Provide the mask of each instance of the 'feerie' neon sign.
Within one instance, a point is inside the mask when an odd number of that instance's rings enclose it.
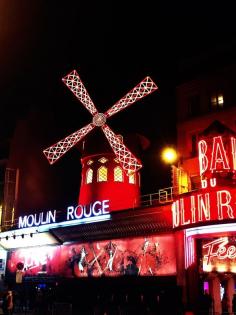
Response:
[[[81,220],[81,221],[94,217],[101,217],[109,213],[109,200],[105,200],[101,201],[96,201],[88,205],[79,205],[75,207],[71,206],[67,207],[66,217],[65,219],[66,221]],[[20,216],[18,222],[18,228],[24,228],[28,227],[45,225],[49,224],[56,223],[57,215],[57,210],[43,212],[22,216]]]
[[[227,237],[224,237],[217,239],[203,245],[202,249],[208,249],[208,250],[207,254],[203,257],[206,261],[207,264],[209,264],[212,258],[216,257],[216,258],[220,260],[231,259],[235,259],[236,257],[236,246],[232,245],[228,246],[225,246],[229,243]]]

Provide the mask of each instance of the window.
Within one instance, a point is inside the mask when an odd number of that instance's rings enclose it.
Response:
[[[123,182],[123,172],[121,168],[121,167],[118,166],[114,168],[114,181],[119,182]]]
[[[103,164],[107,162],[109,160],[104,157],[103,157],[98,160],[98,161]]]
[[[108,181],[107,180],[107,168],[105,166],[101,166],[98,170],[98,179],[97,177],[98,182]]]
[[[218,93],[220,94],[215,94],[211,96],[211,108],[214,109],[218,109],[223,108],[224,104],[224,98],[222,93]]]
[[[135,182],[135,174],[133,173],[134,174],[130,174],[129,177],[129,183],[134,184]]]
[[[197,156],[197,151],[198,153],[197,148],[197,136],[198,135],[194,134],[192,136],[192,144],[191,157],[193,157]]]
[[[91,165],[93,162],[93,160],[89,160],[87,163],[87,165]]]
[[[86,181],[87,184],[92,183],[93,177],[93,171],[91,168],[87,170]]]

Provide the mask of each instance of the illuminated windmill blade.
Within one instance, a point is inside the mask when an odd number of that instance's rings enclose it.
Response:
[[[123,168],[126,172],[127,175],[137,171],[142,168],[142,164],[140,162],[130,151],[122,142],[118,136],[106,125],[105,125],[101,127],[104,133],[110,144],[110,145]]]
[[[50,164],[54,163],[72,147],[75,145],[95,127],[92,123],[90,123],[84,127],[68,136],[62,140],[51,146],[43,151]]]
[[[148,95],[158,89],[158,88],[155,83],[154,83],[150,77],[147,77],[143,80],[134,88],[116,103],[105,113],[106,117],[109,117],[122,110],[129,106],[138,100]]]
[[[63,78],[62,80],[66,85],[73,93],[91,114],[94,115],[98,112],[86,89],[83,84],[76,70],[73,70],[73,71]]]

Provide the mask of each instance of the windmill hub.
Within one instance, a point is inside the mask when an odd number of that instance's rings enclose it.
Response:
[[[93,118],[93,123],[94,125],[99,127],[103,126],[106,122],[106,117],[103,113],[100,113],[96,114]]]

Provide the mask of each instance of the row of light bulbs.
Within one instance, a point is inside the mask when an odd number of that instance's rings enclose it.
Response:
[[[29,233],[31,234],[27,234],[15,235],[16,234],[12,235],[13,239],[16,239],[16,237],[21,236],[23,240],[25,235],[30,235],[30,237],[33,237],[33,233]],[[8,240],[10,236],[5,236],[7,237],[0,237],[0,241],[4,239]]]

